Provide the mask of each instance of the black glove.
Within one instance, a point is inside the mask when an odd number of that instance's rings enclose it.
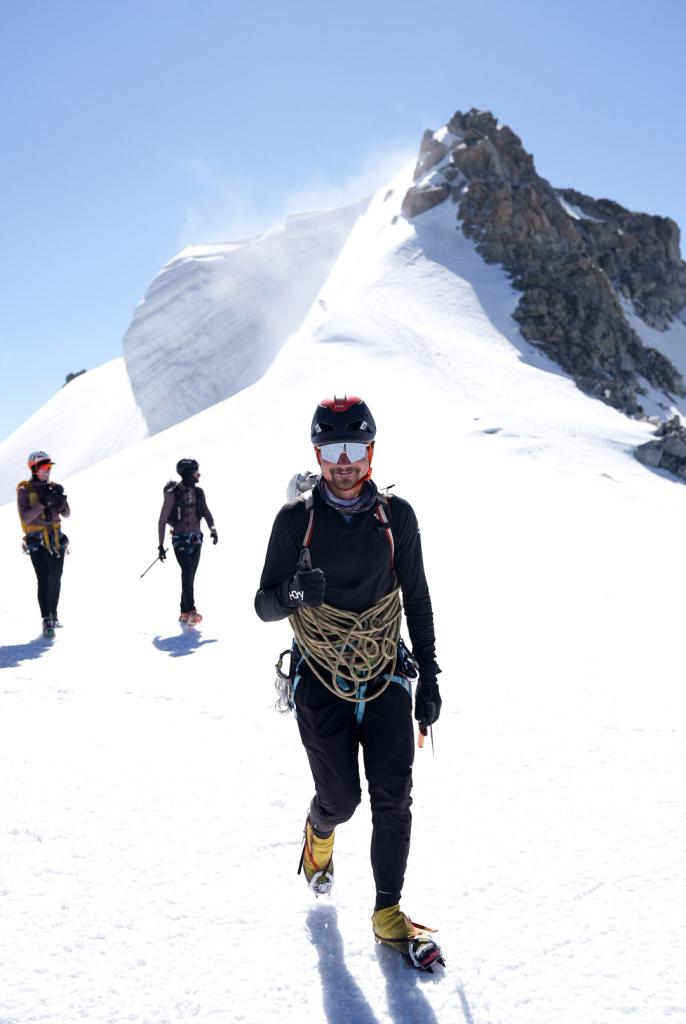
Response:
[[[164,562],[166,558],[166,550],[161,543],[158,547],[158,554],[160,562]]]
[[[287,592],[288,604],[294,608],[301,606],[314,607],[323,604],[326,585],[326,578],[322,569],[299,569],[287,585]]]
[[[32,485],[38,499],[45,508],[50,508],[50,486],[48,483],[40,481],[33,481]]]
[[[48,486],[49,499],[51,507],[56,511],[58,511],[62,508],[66,498],[63,486],[57,483],[50,483]]]
[[[44,482],[35,488],[39,499],[46,510],[53,509],[57,511],[62,507],[64,499],[64,490],[62,485]]]
[[[218,542],[218,536],[216,528],[213,527],[210,531],[210,535],[212,539],[213,544],[216,545]]]
[[[420,677],[415,696],[415,717],[421,728],[427,728],[438,720],[442,704],[438,684],[436,678],[424,678]]]

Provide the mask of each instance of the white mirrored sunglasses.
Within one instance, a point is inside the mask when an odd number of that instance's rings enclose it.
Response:
[[[352,462],[360,461],[367,457],[368,449],[368,445],[363,442],[339,442],[337,443],[322,444],[318,447],[322,459],[328,462],[337,463],[342,455],[346,454],[349,460]]]

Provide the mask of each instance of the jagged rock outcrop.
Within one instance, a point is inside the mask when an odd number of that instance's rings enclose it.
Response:
[[[404,217],[409,218],[416,216],[445,201],[450,196],[450,187],[443,185],[433,187],[419,188],[410,188],[403,199],[401,210]]]
[[[656,439],[645,443],[637,447],[635,451],[636,458],[643,464],[650,467],[663,469],[686,481],[686,429],[681,423],[680,416],[675,416],[669,420],[660,424],[655,432]]]
[[[557,190],[536,173],[533,159],[514,132],[485,111],[457,112],[444,130],[424,133],[415,173],[415,182],[404,199],[403,215],[416,216],[450,196],[458,204],[457,217],[466,236],[472,238],[485,261],[502,264],[522,294],[515,316],[524,337],[539,346],[574,378],[579,387],[631,415],[641,415],[642,378],[660,390],[677,395],[685,394],[681,375],[664,355],[643,345],[624,314],[620,299],[630,299],[638,315],[652,326],[663,330],[686,303],[686,265],[680,260],[678,227],[667,218],[631,213],[610,200],[595,200],[569,189]]]
[[[414,174],[414,181],[418,180],[423,174],[442,159],[449,152],[449,147],[435,138],[435,134],[430,130],[426,130],[421,141],[419,155]]]
[[[611,200],[604,199],[596,200],[570,189],[562,189],[557,193],[583,215],[574,225],[598,260],[598,264],[619,292],[626,298],[631,300],[638,315],[649,325],[664,330],[686,304],[686,264],[680,258],[680,236],[678,226],[669,218],[630,212]]]
[[[65,383],[61,386],[63,387],[79,376],[85,373],[86,369],[85,368],[78,371],[68,373],[65,378]]]

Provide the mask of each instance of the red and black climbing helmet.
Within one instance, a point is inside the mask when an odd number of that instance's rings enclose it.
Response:
[[[315,411],[311,427],[311,440],[314,446],[336,442],[361,442],[369,444],[374,441],[376,433],[375,421],[366,403],[357,396],[346,396],[342,398],[335,397],[320,401]]]

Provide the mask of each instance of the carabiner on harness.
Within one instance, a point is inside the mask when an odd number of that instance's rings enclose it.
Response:
[[[294,707],[292,685],[290,673],[286,673],[282,671],[283,660],[286,655],[292,655],[292,650],[289,648],[281,653],[275,666],[276,674],[274,685],[277,694],[277,698],[275,704],[275,710],[281,714],[288,714]]]

